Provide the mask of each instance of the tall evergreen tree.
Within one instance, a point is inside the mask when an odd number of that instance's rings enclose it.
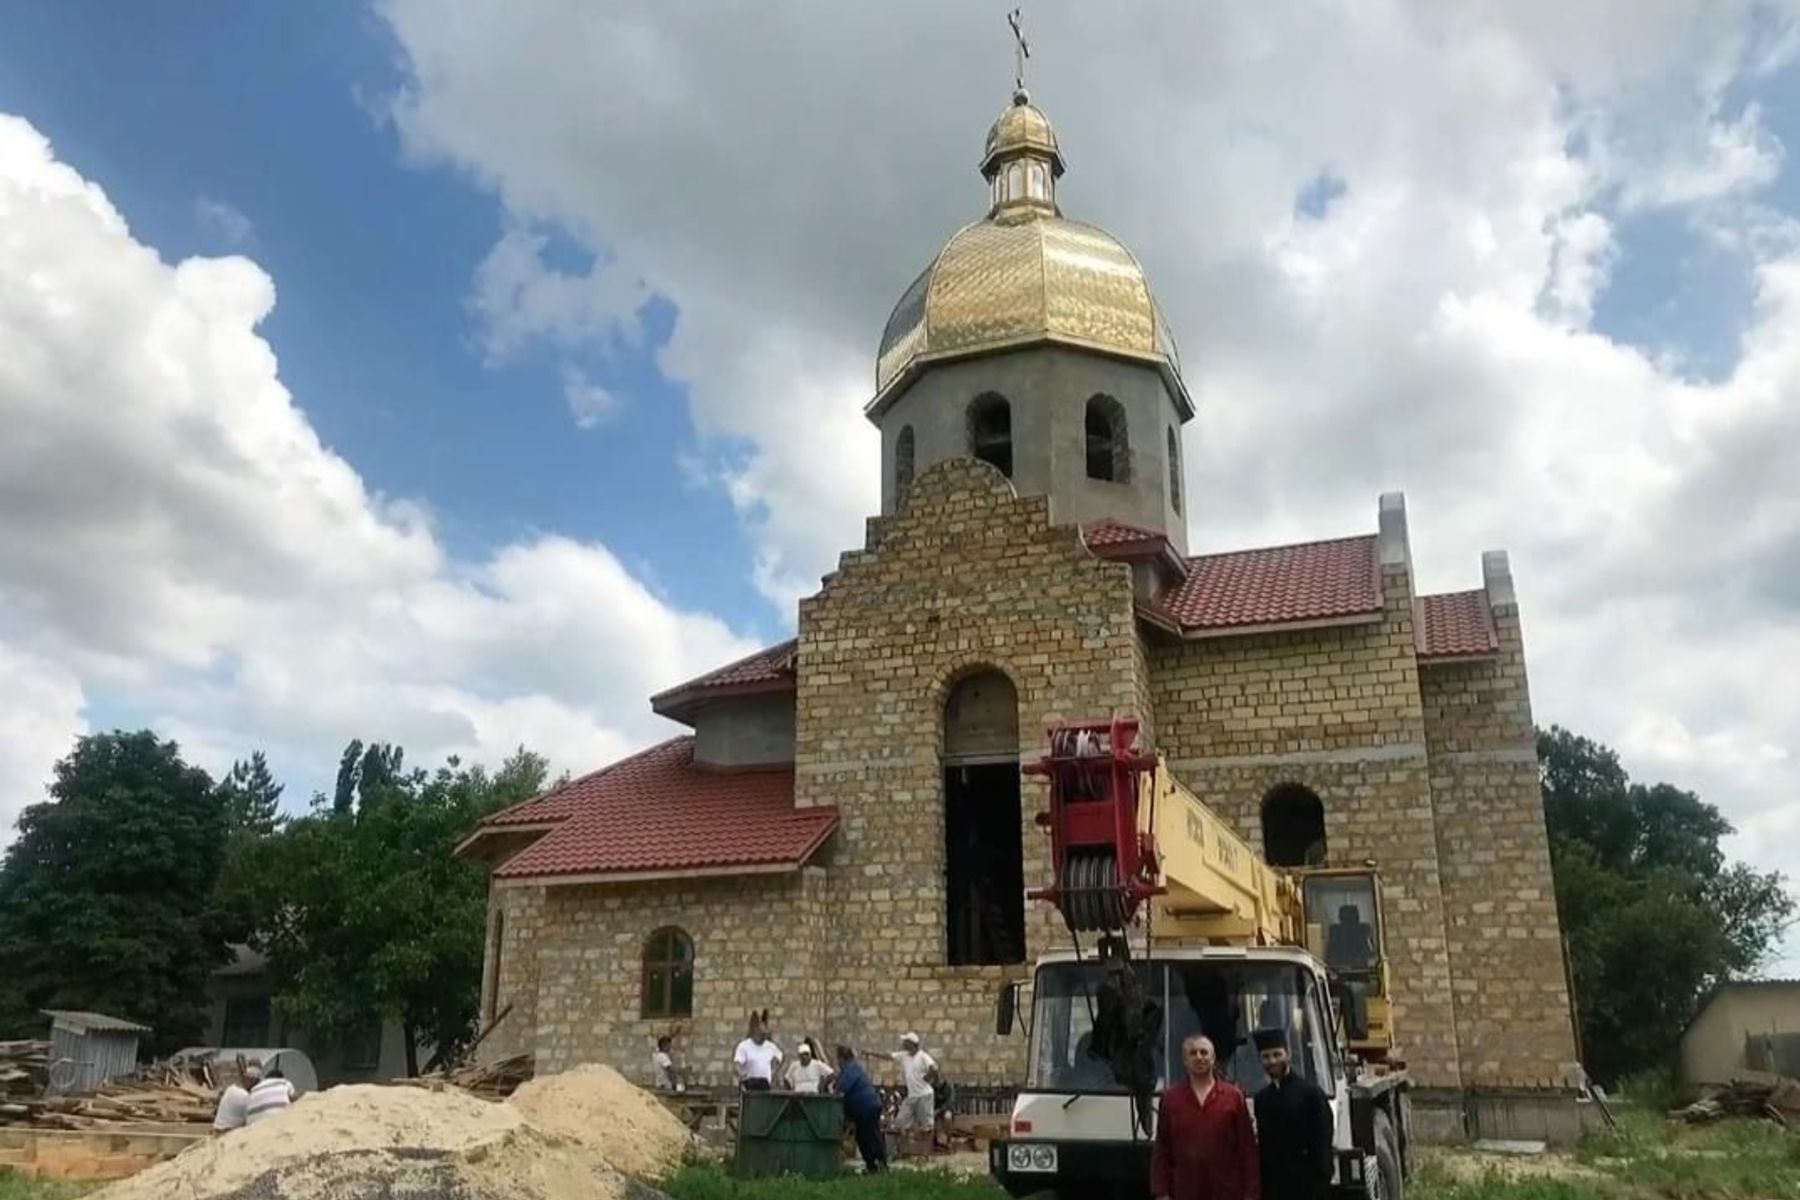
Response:
[[[271,775],[264,752],[258,750],[247,760],[238,760],[219,785],[228,835],[245,834],[258,837],[272,835],[280,821],[279,801],[284,789]]]
[[[28,807],[18,820],[18,837],[0,862],[0,979],[8,987],[9,1010],[0,1021],[14,1034],[41,1029],[37,1009],[62,1007],[99,1010],[152,1025],[151,1049],[168,1050],[198,1039],[205,1025],[204,990],[211,972],[229,957],[213,900],[226,840],[222,798],[205,771],[184,762],[176,745],[147,731],[86,736],[56,767],[48,801]]]

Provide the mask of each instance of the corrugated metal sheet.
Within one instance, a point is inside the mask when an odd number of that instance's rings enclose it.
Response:
[[[86,1030],[58,1021],[52,1026],[49,1091],[54,1095],[91,1091],[108,1080],[130,1073],[136,1069],[139,1035],[136,1029],[115,1031]]]
[[[67,1026],[77,1030],[93,1030],[143,1033],[150,1032],[150,1027],[142,1024],[100,1013],[82,1010],[41,1010],[52,1019],[54,1024]]]

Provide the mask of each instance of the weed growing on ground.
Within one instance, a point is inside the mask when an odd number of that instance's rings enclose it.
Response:
[[[74,1184],[41,1180],[0,1166],[0,1200],[70,1200],[93,1190],[96,1185],[88,1184]]]
[[[811,1181],[793,1178],[741,1180],[731,1177],[723,1167],[712,1163],[685,1167],[661,1186],[673,1200],[844,1200],[849,1196],[862,1200],[1000,1200],[1005,1194],[988,1179],[925,1170],[893,1171],[869,1177],[850,1173],[831,1181]]]

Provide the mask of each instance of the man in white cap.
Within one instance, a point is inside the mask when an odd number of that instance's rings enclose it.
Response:
[[[921,1046],[919,1035],[910,1031],[901,1037],[902,1050],[890,1054],[891,1059],[900,1066],[906,1089],[896,1123],[896,1129],[904,1139],[923,1134],[927,1151],[931,1147],[935,1124],[935,1083],[939,1065]]]
[[[836,1072],[816,1054],[812,1039],[806,1037],[796,1047],[796,1061],[788,1067],[786,1081],[790,1090],[800,1094],[821,1094],[826,1084]]]

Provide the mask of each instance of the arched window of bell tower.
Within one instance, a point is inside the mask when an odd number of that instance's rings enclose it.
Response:
[[[894,499],[900,501],[913,480],[915,461],[915,435],[912,425],[902,427],[896,439],[894,465]]]
[[[1182,512],[1180,444],[1175,428],[1171,426],[1167,431],[1167,449],[1170,499],[1173,510],[1179,516]]]
[[[1129,451],[1126,416],[1123,406],[1111,396],[1097,393],[1087,401],[1085,416],[1086,471],[1088,478],[1104,481],[1125,482],[1129,477]]]
[[[1013,472],[1013,453],[1010,405],[1003,396],[990,392],[976,397],[968,409],[968,423],[970,450],[972,456],[990,464],[1011,479]]]

